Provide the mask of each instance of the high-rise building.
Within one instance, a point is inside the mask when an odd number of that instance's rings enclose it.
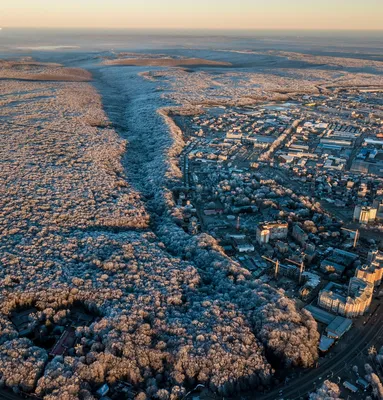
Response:
[[[378,221],[383,221],[383,198],[381,197],[377,198],[376,198],[373,203],[373,208],[375,208],[377,209],[377,213],[376,218]]]
[[[354,210],[353,220],[358,222],[361,223],[367,224],[371,222],[375,221],[377,213],[377,209],[372,207],[357,205]]]
[[[374,285],[371,283],[356,277],[350,278],[349,287],[331,282],[322,290],[320,291],[318,299],[318,306],[346,317],[356,317],[364,314],[368,309],[372,300]]]
[[[270,240],[281,239],[286,239],[288,232],[288,224],[279,222],[271,222],[269,223],[263,223],[258,225],[256,232],[256,238],[259,244],[267,244]]]
[[[376,286],[380,285],[382,280],[383,274],[383,267],[381,264],[377,263],[372,263],[369,265],[365,265],[358,267],[355,274],[357,278],[363,279],[363,280],[371,283],[375,286]]]

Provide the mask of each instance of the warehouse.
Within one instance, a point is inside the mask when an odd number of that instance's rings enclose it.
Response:
[[[350,319],[339,316],[337,316],[328,326],[326,329],[327,335],[329,337],[335,339],[339,339],[350,329],[352,325],[352,321]]]

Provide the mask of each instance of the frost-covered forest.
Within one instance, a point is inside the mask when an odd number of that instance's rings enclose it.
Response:
[[[187,105],[208,105],[212,104],[233,105],[244,105],[253,104],[257,101],[274,101],[287,100],[296,94],[311,94],[330,93],[329,90],[356,87],[380,87],[383,83],[383,79],[380,74],[368,72],[365,68],[364,63],[354,60],[356,65],[352,64],[349,68],[355,70],[349,71],[339,67],[334,70],[325,68],[305,69],[283,68],[260,68],[255,72],[243,71],[234,69],[225,73],[213,74],[203,70],[192,71],[185,69],[154,70],[142,73],[144,77],[166,88],[170,86],[172,90],[165,95],[180,104]],[[307,62],[320,61],[315,59],[308,58]],[[381,63],[376,68],[379,72],[382,67]],[[289,52],[290,58],[295,59]]]
[[[170,186],[177,183],[178,174],[175,158],[183,143],[176,135],[166,138],[141,173],[147,185],[142,192],[129,181],[129,159],[123,157],[129,145],[113,128],[103,111],[100,97],[90,83],[39,79],[23,80],[28,71],[19,79],[0,81],[1,154],[0,185],[0,270],[1,293],[0,324],[0,382],[16,391],[33,392],[45,399],[92,399],[100,386],[105,382],[112,388],[123,382],[131,388],[123,396],[138,398],[180,399],[193,386],[200,383],[224,396],[250,388],[259,390],[272,384],[274,369],[289,366],[311,367],[317,359],[318,331],[311,314],[300,310],[280,291],[252,278],[251,274],[227,257],[212,237],[206,234],[191,237],[173,222],[174,206]],[[25,327],[41,336],[66,325],[71,313],[79,304],[95,317],[90,324],[77,324],[75,332],[76,344],[63,355],[53,356],[30,335],[25,335],[14,322],[13,314],[30,309]],[[6,75],[13,76],[13,63]],[[136,157],[149,157],[137,152]]]

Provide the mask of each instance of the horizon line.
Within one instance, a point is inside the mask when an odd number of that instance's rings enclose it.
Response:
[[[383,32],[383,28],[330,28],[195,28],[173,27],[119,27],[97,26],[92,27],[74,26],[21,26],[8,26],[4,25],[0,27],[2,30],[9,29],[50,29],[54,30],[61,29],[69,30],[73,29],[86,30],[102,29],[107,30],[120,30],[143,31],[156,31],[160,30],[167,31],[200,31],[223,32],[247,32],[268,31],[295,32],[299,31],[306,32],[313,32],[317,31],[330,32]]]

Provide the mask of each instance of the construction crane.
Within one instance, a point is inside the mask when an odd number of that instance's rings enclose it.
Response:
[[[238,215],[237,220],[236,226],[236,230],[239,231],[240,229],[240,215]]]
[[[353,230],[346,228],[342,227],[341,229],[348,232],[353,233],[354,233],[354,237],[353,248],[356,248],[359,238],[359,229],[355,230]]]
[[[275,261],[265,256],[262,256],[262,258],[274,264],[275,264],[275,274],[274,272],[275,279],[277,279],[279,271],[279,264],[280,266],[279,260]]]
[[[316,180],[318,176],[319,169],[317,165],[315,168],[315,172],[312,178],[311,189],[311,197],[315,197]]]
[[[285,260],[296,265],[300,267],[299,280],[299,284],[301,284],[302,276],[305,269],[304,263],[303,260],[299,263],[295,261],[290,259],[287,259]]]

